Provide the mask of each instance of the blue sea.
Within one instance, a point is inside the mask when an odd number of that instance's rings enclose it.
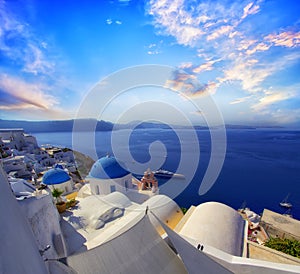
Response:
[[[289,194],[288,201],[292,203],[293,207],[291,212],[294,218],[300,219],[300,130],[276,129],[228,129],[226,133],[227,137],[227,145],[225,159],[220,174],[210,190],[201,197],[198,193],[199,187],[208,166],[211,155],[211,136],[209,130],[176,129],[136,129],[131,132],[127,130],[119,130],[111,146],[111,132],[95,132],[95,147],[89,142],[85,142],[87,133],[77,133],[82,140],[79,151],[91,156],[102,157],[108,154],[118,154],[124,164],[131,167],[144,167],[134,171],[135,174],[142,174],[146,165],[153,169],[161,168],[176,172],[184,157],[183,169],[192,174],[184,174],[187,178],[191,177],[190,181],[179,179],[173,179],[169,181],[165,179],[159,179],[159,183],[167,195],[170,188],[180,188],[186,186],[174,199],[181,207],[187,207],[208,201],[218,201],[237,209],[245,205],[259,214],[266,208],[281,213],[286,213],[286,209],[280,208],[279,203]],[[72,132],[34,133],[40,145],[45,144],[57,145],[72,148]],[[195,162],[198,145],[200,149],[200,160]],[[192,137],[192,131],[197,135],[196,143]],[[128,148],[130,152],[130,157],[126,154]],[[124,143],[129,134],[128,142]],[[167,184],[169,188],[162,187]]]

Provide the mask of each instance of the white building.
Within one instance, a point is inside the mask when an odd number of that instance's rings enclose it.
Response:
[[[116,191],[123,193],[127,193],[131,189],[133,189],[132,178],[131,173],[123,168],[114,157],[103,157],[96,161],[92,167],[88,176],[87,175],[87,180],[90,181],[90,185],[92,194],[99,195],[106,195]]]
[[[0,129],[0,139],[1,137],[3,144],[4,142],[8,148],[12,149],[16,149],[20,151],[23,150],[29,153],[32,153],[34,149],[38,148],[37,142],[35,137],[29,134],[25,134],[23,129]]]
[[[141,215],[144,215],[146,211],[153,212],[158,216],[161,221],[173,228],[174,228],[183,216],[182,212],[178,205],[171,199],[164,195],[155,195],[142,204],[138,204],[131,201],[125,194],[118,192],[114,192],[105,196],[93,195],[83,198],[77,198],[79,201],[79,206],[71,211],[73,212],[63,217],[67,224],[62,223],[62,227],[67,244],[69,254],[91,249],[100,245],[119,234],[134,219]],[[152,224],[159,234],[163,234],[160,224],[152,215],[149,215]],[[79,233],[82,237],[77,237]]]
[[[44,150],[54,159],[56,163],[59,162],[65,162],[70,164],[75,162],[74,156],[72,150],[65,148],[61,148],[49,146],[48,147],[44,147],[43,150]]]
[[[54,188],[58,189],[62,191],[64,195],[69,193],[73,191],[73,183],[72,179],[65,170],[64,170],[60,168],[53,168],[49,170],[43,175],[42,182],[43,184],[48,185],[51,190],[55,189]]]
[[[171,229],[160,219],[159,210],[153,215],[152,209],[148,204],[148,209],[132,203],[123,194],[115,192],[106,197],[90,196],[80,201],[82,215],[75,213],[69,222],[62,220],[62,226],[68,237],[65,251],[64,239],[58,226],[58,220],[54,206],[50,201],[35,198],[27,199],[18,203],[13,195],[4,172],[0,165],[0,232],[2,236],[0,248],[0,273],[83,274],[106,273],[123,273],[127,274],[138,273],[168,273],[213,274],[242,273],[279,274],[300,273],[300,267],[291,265],[273,263],[233,256],[217,249],[205,245],[203,252],[182,236]],[[172,244],[172,248],[162,239],[153,225],[150,216],[151,214],[163,228]],[[104,226],[97,229],[94,225],[100,220],[104,221]],[[75,249],[71,255],[69,248],[71,243]],[[67,257],[57,260],[63,256],[67,253]],[[51,260],[44,261],[45,257]],[[218,224],[222,224],[222,218]],[[51,247],[46,250],[47,245]],[[30,202],[34,201],[31,207]],[[226,209],[222,211],[226,213]]]
[[[45,167],[54,165],[56,161],[54,158],[50,157],[50,156],[47,151],[42,149],[39,149],[35,151],[35,158],[37,162],[41,165]]]
[[[4,158],[11,155],[12,153],[12,152],[9,146],[8,147],[9,141],[3,140],[2,139],[1,135],[0,137],[0,158]]]
[[[34,235],[26,217],[22,211],[9,186],[6,175],[0,164],[0,182],[1,186],[0,197],[0,228],[1,240],[0,251],[1,255],[0,262],[0,273],[38,273],[45,274],[49,273],[43,259],[40,255],[38,246],[37,245],[37,241]]]
[[[34,186],[33,186],[29,183],[26,180],[12,177],[8,177],[8,180],[11,188],[14,194],[17,198],[23,199],[23,197],[31,197],[34,191],[36,190]]]
[[[24,156],[12,156],[2,159],[3,167],[5,172],[8,173],[12,171],[18,171],[24,169],[26,169],[26,165],[24,161]]]
[[[15,177],[24,178],[31,178],[31,173],[24,160],[24,156],[10,156],[3,159],[2,160],[3,168],[7,174],[9,174]]]
[[[184,224],[182,224],[175,229],[182,236],[189,240],[193,243],[197,243],[201,245],[207,245],[216,248],[234,256],[243,256],[244,250],[247,244],[247,223],[237,211],[226,205],[216,202],[206,202],[190,209],[192,211],[185,216]]]

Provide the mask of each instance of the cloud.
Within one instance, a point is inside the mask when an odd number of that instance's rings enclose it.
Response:
[[[243,39],[243,41],[242,39],[238,45],[237,49],[240,51],[243,51],[248,50],[249,46],[250,47],[257,42],[257,40],[251,39]]]
[[[243,89],[249,92],[255,92],[259,90],[259,85],[263,82],[265,78],[269,76],[273,71],[272,67],[263,68],[253,67],[258,61],[254,59],[248,60],[241,59],[237,59],[235,63],[232,67],[225,70],[224,73],[224,77],[218,79],[221,83],[229,81],[240,81]]]
[[[181,69],[189,69],[193,67],[193,63],[191,62],[183,62],[185,63],[181,63],[179,67]]]
[[[50,75],[53,73],[55,64],[54,60],[51,60],[51,54],[48,49],[49,47],[49,43],[43,39],[40,39],[32,30],[27,23],[23,21],[10,10],[8,3],[1,1],[0,6],[0,52],[5,59],[15,63],[22,68],[23,71],[34,75],[41,74],[46,75]]]
[[[275,111],[270,113],[266,113],[267,116],[271,115],[272,119],[278,123],[279,124],[289,124],[298,122],[298,126],[299,125],[300,117],[300,110],[298,109],[292,109],[294,110],[286,109],[278,109]]]
[[[195,75],[205,71],[210,71],[214,69],[214,67],[213,65],[218,62],[222,59],[210,60],[207,58],[206,62],[205,62],[200,65],[195,65],[191,62],[187,62],[180,64],[178,68],[183,70],[191,76],[192,74],[194,78],[197,76]]]
[[[32,74],[36,75],[40,73],[45,74],[53,73],[55,69],[55,65],[53,61],[50,61],[46,60],[46,56],[43,54],[42,50],[35,45],[31,44],[28,44],[28,48],[25,51],[26,53],[24,57],[24,66],[23,70],[26,72],[32,73]]]
[[[239,104],[245,102],[251,98],[253,97],[251,96],[245,96],[247,97],[238,98],[233,101],[232,101],[228,104]]]
[[[272,63],[260,61],[260,63],[257,59],[237,58],[232,67],[224,70],[224,76],[219,78],[218,79],[220,83],[235,81],[240,81],[242,87],[245,91],[249,93],[253,93],[262,92],[265,88],[260,85],[265,81],[265,79],[275,73],[282,70],[288,66],[296,62],[300,57],[300,52],[295,53],[287,54],[279,58],[271,61]]]
[[[271,43],[276,46],[288,47],[289,48],[296,47],[300,46],[300,30],[299,32],[285,31],[287,32],[282,32],[278,34],[270,34],[264,37],[266,38],[264,38],[267,42]]]
[[[251,1],[201,1],[201,3],[197,1],[172,0],[151,0],[149,6],[149,12],[153,17],[153,23],[159,34],[174,37],[178,44],[194,49],[199,60],[193,59],[193,62],[184,62],[178,67],[187,72],[189,76],[178,73],[170,80],[168,84],[181,90],[188,96],[198,96],[207,92],[214,92],[225,83],[232,83],[239,84],[246,96],[231,101],[230,105],[246,102],[255,113],[269,113],[271,117],[279,117],[283,121],[286,116],[287,110],[282,109],[279,116],[279,105],[295,95],[287,90],[268,93],[272,77],[281,70],[284,74],[291,66],[299,61],[300,53],[293,49],[300,46],[300,32],[292,31],[288,25],[276,32],[266,19],[263,0]],[[198,78],[205,71],[213,71],[208,76],[207,84],[196,84]],[[262,25],[266,24],[269,28],[257,27],[257,21]],[[217,70],[213,60],[221,61],[218,65]],[[279,19],[285,18],[283,13],[278,15]],[[282,50],[289,47],[289,51]],[[274,49],[279,46],[283,49]],[[269,33],[264,31],[268,29]]]
[[[30,108],[41,109],[46,110],[51,108],[58,104],[57,99],[45,91],[46,87],[39,84],[28,83],[23,80],[9,76],[10,75],[0,74],[0,88],[2,96],[2,100],[0,104],[1,109],[5,110],[12,109],[19,109]]]
[[[220,60],[212,60],[210,61],[209,61],[198,66],[193,69],[193,73],[196,73],[197,74],[204,71],[208,71],[213,70],[213,65]]]
[[[151,51],[149,50],[147,53],[147,54],[152,55],[156,55],[161,53],[161,52],[157,50]]]
[[[215,40],[216,39],[225,34],[227,34],[233,30],[234,28],[234,27],[229,25],[225,25],[223,26],[222,26],[218,29],[214,31],[210,34],[207,37],[207,41]]]
[[[199,28],[199,22],[208,20],[206,19],[208,18],[204,16],[196,18],[184,9],[184,0],[163,0],[159,1],[151,0],[149,4],[149,14],[152,15],[155,21],[155,26],[159,29],[170,35],[174,36],[180,44],[187,45],[192,45],[202,36],[204,32]]]
[[[274,121],[279,124],[292,123],[300,121],[300,111],[297,106],[297,102],[300,95],[300,85],[298,82],[297,84],[287,85],[280,87],[275,88],[271,88],[264,90],[260,93],[253,96],[254,104],[250,105],[252,112],[259,117],[263,118],[267,120]],[[291,103],[296,107],[291,107]]]
[[[70,116],[64,111],[59,109],[60,103],[64,104],[63,100],[59,101],[65,95],[65,91],[75,92],[69,88],[76,85],[67,79],[66,72],[66,62],[64,61],[60,52],[52,42],[52,39],[47,37],[47,33],[39,33],[34,29],[34,25],[27,23],[26,18],[17,13],[19,9],[13,9],[13,4],[9,1],[5,2],[0,0],[0,54],[1,58],[0,69],[0,109],[4,112],[17,113],[22,117],[30,117],[31,119],[39,117],[49,118]],[[54,96],[55,93],[60,96]]]
[[[152,55],[156,55],[162,53],[161,48],[161,44],[162,46],[163,41],[160,41],[158,44],[154,43],[151,44],[146,47],[147,49],[147,54]]]
[[[260,5],[256,5],[252,2],[253,3],[250,3],[246,6],[245,6],[243,10],[244,12],[241,18],[242,20],[246,18],[247,16],[255,14],[258,12],[259,12],[260,7],[258,6]]]
[[[265,51],[269,50],[271,46],[264,43],[260,43],[258,44],[252,48],[247,50],[246,53],[247,55],[251,55],[259,51]]]
[[[268,107],[273,104],[281,102],[294,97],[296,95],[292,92],[284,91],[266,91],[263,97],[260,98],[258,103],[257,103],[250,107],[254,110],[254,111],[259,112],[266,109]]]
[[[68,119],[73,117],[74,113],[65,106],[62,110],[59,106],[59,102],[56,97],[48,93],[49,87],[40,83],[31,83],[27,82],[22,79],[3,74],[0,74],[0,109],[3,115],[5,113],[12,113],[9,115],[17,115],[16,118],[22,117],[22,119]]]
[[[110,25],[113,23],[112,19],[108,18],[106,21],[107,24]]]
[[[196,97],[208,94],[209,93],[214,94],[218,85],[218,84],[214,82],[209,82],[205,84],[202,84],[197,80],[195,75],[186,73],[182,71],[176,70],[175,70],[171,78],[167,80],[165,86],[166,88],[178,91],[182,93],[182,95],[189,97]]]
[[[153,16],[155,27],[160,30],[163,34],[170,35],[176,38],[177,42],[180,44],[194,47],[200,44],[203,44],[203,38],[208,41],[212,41],[225,36],[231,36],[238,33],[235,29],[247,16],[257,14],[260,10],[259,4],[249,3],[246,1],[227,3],[204,1],[200,3],[196,1],[189,3],[183,0],[150,0],[148,7],[148,13]]]
[[[109,18],[107,19],[106,20],[106,24],[109,25],[115,24],[117,25],[121,25],[124,23],[120,20],[114,20],[110,18]]]

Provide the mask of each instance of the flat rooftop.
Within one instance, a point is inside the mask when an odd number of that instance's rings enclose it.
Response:
[[[265,222],[264,223],[278,229],[279,230],[284,231],[296,237],[296,238],[300,238],[300,221],[288,216],[283,215],[272,211],[267,209],[264,209],[263,214],[261,220],[261,222]]]

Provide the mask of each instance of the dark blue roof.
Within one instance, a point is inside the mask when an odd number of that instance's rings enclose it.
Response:
[[[54,168],[57,168],[64,169],[62,165],[60,164],[55,164]]]
[[[92,177],[102,179],[111,179],[120,178],[125,176],[129,174],[130,172],[124,169],[118,162],[115,157],[103,157],[96,161],[92,167],[89,173],[89,176]]]
[[[49,170],[43,175],[43,179],[42,180],[43,184],[50,185],[58,184],[66,182],[71,179],[67,172],[63,170],[60,168],[54,168],[50,170]]]

